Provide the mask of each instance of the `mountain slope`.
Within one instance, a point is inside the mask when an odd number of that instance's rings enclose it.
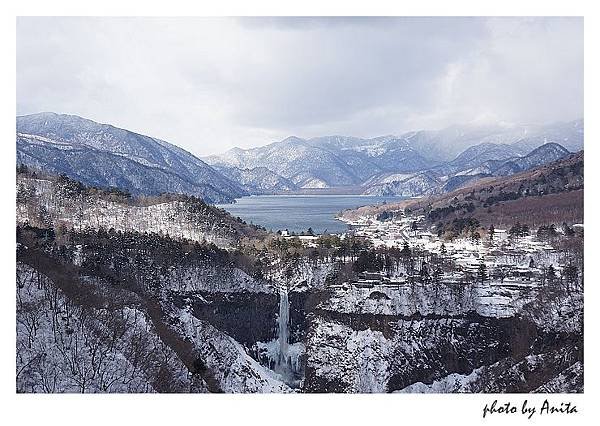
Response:
[[[350,221],[362,216],[375,216],[385,211],[390,212],[403,211],[408,208],[416,215],[423,215],[429,223],[445,226],[455,220],[471,218],[477,219],[484,227],[493,224],[512,224],[518,221],[532,225],[567,222],[572,223],[581,223],[583,219],[583,183],[584,153],[580,151],[557,160],[510,176],[490,176],[468,182],[458,189],[450,192],[417,199],[406,200],[395,204],[389,203],[384,206],[371,206],[345,211],[343,217]]]
[[[371,186],[362,193],[366,195],[391,196],[399,196],[410,197],[422,195],[428,195],[436,193],[440,185],[440,181],[432,174],[427,172],[413,174],[409,177],[399,180],[393,180],[381,183]]]
[[[540,128],[529,131],[527,135],[512,144],[518,146],[526,150],[532,150],[547,143],[556,143],[561,145],[573,153],[584,149],[584,120],[581,119],[563,123],[556,123],[551,125],[541,126]]]
[[[339,136],[330,136],[310,139],[308,142],[315,146],[321,147],[335,153],[354,169],[357,174],[363,178],[372,176],[379,170],[386,172],[396,172],[403,173],[420,171],[431,166],[434,162],[418,153],[408,140],[391,135],[368,139],[364,139]]]
[[[251,169],[242,169],[231,166],[222,166],[212,166],[218,171],[233,181],[237,183],[247,192],[253,194],[271,194],[275,192],[295,190],[299,188],[292,181],[277,174],[264,167],[258,167]]]
[[[410,141],[412,147],[425,157],[432,158],[444,162],[451,161],[467,148],[481,144],[498,144],[511,145],[522,152],[528,152],[546,143],[552,142],[560,144],[573,153],[583,149],[584,127],[584,119],[579,119],[568,122],[561,122],[544,125],[497,125],[483,126],[473,125],[451,126],[445,129],[433,131],[424,130],[406,133],[400,137]]]
[[[364,139],[340,136],[329,136],[306,140],[295,137],[290,137],[278,142],[262,147],[245,150],[234,148],[221,155],[206,157],[207,162],[215,166],[225,166],[250,169],[258,167],[264,167],[290,180],[300,187],[328,187],[358,185],[374,175],[386,172],[416,172],[429,167],[435,163],[424,158],[409,146],[404,140],[394,137]]]
[[[549,141],[568,144],[567,148],[576,151],[583,147],[583,119],[567,123],[559,123],[543,126],[452,126],[442,130],[409,132],[398,136],[389,135],[368,139],[340,135],[317,137],[306,139],[292,137],[261,147],[249,149],[234,148],[220,155],[213,155],[204,159],[214,166],[243,169],[266,168],[276,174],[288,179],[300,188],[320,188],[362,185],[368,193],[393,192],[421,195],[434,193],[435,180],[439,180],[438,187],[450,180],[449,189],[474,178],[453,179],[458,175],[482,176],[491,175],[509,160],[516,160],[515,164],[507,164],[502,173],[515,173],[545,162],[552,161],[560,157],[546,153],[529,166],[519,158]],[[419,185],[412,182],[399,183],[408,177],[418,175]],[[395,181],[390,178],[394,175],[400,175]],[[414,193],[420,186],[423,192]],[[381,188],[384,181],[387,187]]]
[[[493,174],[497,176],[508,175],[523,171],[555,161],[556,161],[569,155],[570,153],[566,148],[556,143],[547,143],[535,149],[525,156],[518,158],[512,159],[504,163],[493,171]]]
[[[232,166],[242,169],[251,169],[259,167],[264,167],[281,176],[290,180],[299,187],[305,187],[315,181],[321,182],[323,186],[341,186],[357,184],[360,180],[351,167],[335,154],[325,149],[313,146],[303,139],[290,137],[281,141],[262,147],[245,150],[235,148],[229,151],[222,156],[214,156],[205,158],[209,163],[216,166]]]
[[[194,197],[176,194],[164,194],[160,196],[133,197],[119,190],[101,190],[87,187],[79,182],[64,176],[46,175],[38,171],[27,170],[17,173],[17,222],[42,227],[63,227],[79,229],[99,227],[116,230],[161,233],[172,237],[189,239],[198,242],[213,242],[227,247],[233,245],[242,238],[252,238],[264,234],[261,230],[246,224],[239,218],[234,218],[223,210],[205,203]]]
[[[489,161],[501,161],[517,157],[522,155],[523,151],[513,146],[505,144],[483,143],[468,148],[460,154],[452,161],[434,170],[446,174],[462,174],[461,172],[467,171],[483,164]]]
[[[556,161],[569,155],[571,153],[559,144],[551,143],[538,147],[526,155],[521,156],[518,149],[510,145],[485,143],[471,147],[459,154],[455,160],[423,172],[412,175],[392,174],[376,176],[368,180],[365,184],[366,188],[363,194],[379,195],[419,196],[450,192],[465,186],[473,185],[477,180],[492,176],[507,176],[528,170],[532,168]]]
[[[17,117],[17,162],[43,169],[55,173],[63,173],[86,184],[104,187],[113,186],[138,194],[154,195],[166,192],[176,192],[199,196],[209,202],[230,201],[234,198],[247,194],[239,185],[219,173],[191,154],[164,141],[75,116],[50,113],[42,113]]]

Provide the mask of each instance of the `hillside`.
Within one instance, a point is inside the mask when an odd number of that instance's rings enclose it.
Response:
[[[17,117],[17,164],[23,164],[58,174],[63,173],[72,178],[93,186],[122,188],[134,194],[155,195],[167,192],[194,195],[202,198],[208,202],[226,202],[247,194],[239,185],[224,176],[193,155],[164,141],[75,116],[50,113],[42,113]]]
[[[470,182],[466,182],[464,187],[448,193],[403,201],[399,203],[380,206],[363,207],[343,212],[343,217],[350,221],[362,216],[373,216],[386,211],[391,212],[408,210],[417,215],[422,214],[431,224],[448,223],[455,219],[469,217],[477,218],[484,226],[494,223],[512,224],[518,221],[534,225],[563,222],[578,223],[583,221],[583,151],[550,163],[511,176],[493,177],[486,177]]]
[[[128,193],[118,189],[106,190],[86,186],[63,175],[50,175],[21,167],[17,177],[17,223],[35,226],[83,230],[87,228],[100,228],[124,231],[153,232],[177,238],[183,238],[198,242],[208,241],[223,246],[235,245],[241,238],[261,236],[264,232],[233,217],[223,210],[207,204],[195,197],[177,194],[164,194],[160,196],[145,196],[133,197]]]
[[[386,178],[382,179],[378,183],[369,185],[367,189],[362,192],[366,195],[391,196],[397,196],[410,197],[435,194],[439,191],[440,181],[434,174],[427,172],[423,172],[405,177],[400,177],[396,174]]]
[[[491,173],[497,176],[508,175],[523,171],[555,161],[565,157],[569,154],[569,151],[561,145],[556,143],[547,143],[535,149],[523,157],[513,158],[496,167]]]
[[[443,165],[433,169],[438,175],[449,175],[458,174],[467,170],[472,169],[491,160],[498,161],[508,160],[512,158],[519,157],[525,153],[521,150],[508,144],[483,143],[468,148],[451,161]]]

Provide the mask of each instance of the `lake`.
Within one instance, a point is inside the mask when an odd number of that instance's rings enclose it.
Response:
[[[268,229],[274,231],[287,229],[298,233],[304,231],[311,227],[315,233],[342,233],[348,229],[345,223],[335,219],[336,214],[345,209],[354,208],[367,205],[374,205],[389,202],[402,200],[402,197],[363,196],[358,195],[259,195],[239,198],[235,204],[220,204],[216,206],[226,210],[233,215],[241,218],[247,222],[263,226]]]

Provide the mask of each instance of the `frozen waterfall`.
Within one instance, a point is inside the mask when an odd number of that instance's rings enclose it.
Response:
[[[289,345],[289,302],[287,289],[281,289],[280,292],[279,313],[278,320],[278,347],[279,349],[276,369],[280,374],[284,374],[289,371],[289,357],[288,353]]]
[[[305,346],[300,340],[290,344],[293,339],[291,335],[289,294],[287,288],[280,287],[279,290],[279,311],[276,321],[276,329],[277,333],[276,338],[268,342],[257,342],[256,346],[257,352],[257,360],[279,375],[280,379],[292,387],[298,387],[304,375],[304,369],[302,365],[302,358],[305,352]]]

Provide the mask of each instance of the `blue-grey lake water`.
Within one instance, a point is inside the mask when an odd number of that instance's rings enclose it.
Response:
[[[216,206],[220,207],[250,223],[263,226],[268,229],[274,231],[287,229],[299,233],[307,230],[310,226],[315,233],[341,233],[347,231],[347,225],[335,218],[336,214],[344,209],[355,208],[360,206],[381,204],[385,202],[399,201],[404,198],[398,197],[364,196],[355,195],[263,195],[257,196],[242,197],[233,204],[221,204]]]

